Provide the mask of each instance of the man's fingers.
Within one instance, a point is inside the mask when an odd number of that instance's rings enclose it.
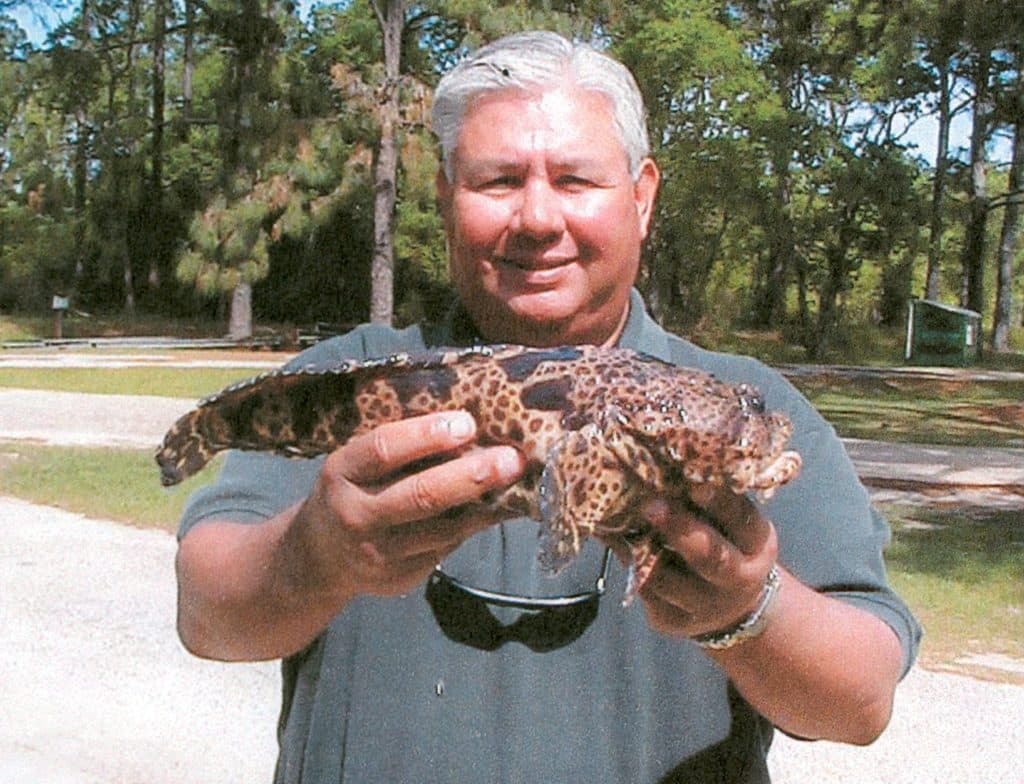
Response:
[[[332,456],[342,467],[342,472],[347,479],[359,485],[369,484],[385,478],[414,462],[454,450],[472,442],[476,433],[476,421],[466,412],[454,411],[411,418],[381,425],[369,432],[353,438]]]
[[[726,587],[744,583],[758,583],[767,572],[777,555],[777,542],[774,528],[746,498],[728,493],[721,493],[708,501],[706,515],[674,506],[665,499],[656,498],[644,505],[643,514],[662,535],[666,546],[681,558],[691,572],[702,580],[715,586]]]
[[[507,446],[497,446],[474,450],[396,481],[380,490],[374,497],[379,513],[378,521],[384,524],[397,524],[436,516],[446,510],[478,499],[487,492],[505,487],[517,480],[525,468],[525,459],[518,450]]]
[[[728,539],[733,544],[743,553],[749,555],[760,552],[765,546],[768,539],[772,532],[772,527],[768,520],[762,516],[756,505],[745,495],[734,493],[726,489],[707,485],[694,487],[690,497],[694,503],[706,512],[708,518],[717,524]]]
[[[401,525],[392,525],[383,531],[376,546],[382,557],[386,559],[409,559],[429,554],[437,563],[452,552],[466,539],[507,516],[495,513],[472,510],[427,520],[417,520]]]

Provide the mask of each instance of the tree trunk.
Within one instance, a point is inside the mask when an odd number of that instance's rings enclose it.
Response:
[[[399,119],[400,101],[399,82],[400,70],[401,36],[404,23],[404,0],[383,0],[383,10],[379,1],[373,4],[383,39],[385,77],[380,112],[380,142],[374,166],[375,199],[374,204],[374,247],[371,271],[371,305],[370,320],[375,323],[392,324],[393,306],[395,210],[397,198],[398,153],[396,136]]]
[[[76,256],[74,274],[74,284],[71,289],[76,289],[85,272],[85,214],[87,194],[89,140],[86,99],[82,96],[82,102],[75,108],[75,149],[73,169],[73,203],[76,220],[75,235]],[[82,0],[79,34],[81,48],[91,47],[90,7],[88,0]]]
[[[997,352],[1010,352],[1009,336],[1014,314],[1013,291],[1013,270],[1021,219],[1024,209],[1024,119],[1018,119],[1014,129],[1013,151],[1008,181],[1008,198],[1004,213],[998,255],[998,273],[996,303],[993,322],[992,349]]]
[[[810,350],[812,361],[822,361],[834,341],[838,323],[838,298],[844,276],[846,247],[836,244],[827,248],[825,254],[828,266],[828,275],[819,293],[818,315],[816,328],[805,345]]]
[[[163,139],[165,116],[164,106],[165,100],[165,39],[166,11],[165,0],[154,0],[154,32],[152,54],[153,58],[152,75],[152,120],[150,184],[146,208],[151,220],[155,222],[160,220],[162,209],[163,147]],[[151,248],[149,265],[148,284],[150,290],[158,290],[163,276],[161,275],[162,247]]]
[[[136,314],[136,304],[134,290],[134,276],[132,268],[132,261],[129,253],[126,251],[122,254],[123,270],[124,300],[123,305],[123,314],[130,323],[134,321]]]
[[[234,340],[245,340],[251,338],[253,333],[252,304],[252,284],[243,281],[238,283],[232,294],[229,321],[229,337]]]
[[[182,140],[187,141],[190,135],[192,116],[194,59],[195,0],[185,0],[184,5],[185,21],[182,60],[182,115],[181,132]]]
[[[948,64],[948,59],[939,66],[939,84],[940,88],[938,137],[933,186],[925,295],[925,299],[938,300],[942,259],[942,236],[944,229],[944,214],[945,188],[948,166],[948,151],[950,120],[950,98]]]
[[[770,218],[764,228],[768,236],[769,251],[761,278],[759,295],[755,307],[755,319],[759,325],[769,328],[776,325],[784,314],[787,278],[795,257],[795,242],[792,211],[792,176],[791,165],[793,151],[788,138],[776,141],[772,149],[773,201],[770,211]],[[787,76],[780,84],[779,88],[784,106],[790,111],[793,101],[792,79]]]
[[[984,305],[984,262],[986,230],[989,201],[987,193],[987,166],[985,146],[988,137],[990,112],[988,83],[990,67],[989,53],[979,53],[975,72],[975,93],[970,151],[971,179],[968,201],[969,211],[961,260],[962,275],[961,306],[980,312]]]
[[[770,328],[778,324],[784,314],[786,289],[789,272],[795,253],[795,247],[791,214],[790,172],[787,165],[784,170],[776,173],[776,182],[772,224],[766,227],[769,232],[769,252],[763,282],[763,287],[757,308],[757,321],[759,325]]]

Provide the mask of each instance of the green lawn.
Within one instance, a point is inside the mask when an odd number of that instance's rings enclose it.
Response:
[[[822,376],[793,378],[794,382],[843,436],[890,441],[952,445],[1003,446],[1024,447],[1024,381],[971,381],[867,378],[857,379]]]
[[[893,585],[912,607],[926,629],[921,658],[923,665],[939,668],[974,671],[957,660],[976,653],[998,653],[1024,660],[1024,523],[1020,510],[946,509],[895,507],[885,509],[893,526],[893,543],[886,556]],[[1003,679],[1024,683],[1024,677],[1004,675]]]
[[[123,394],[194,398],[203,397],[236,381],[256,375],[266,370],[257,367],[245,368],[191,368],[147,366],[120,368],[0,368],[0,387],[106,394]]]
[[[0,494],[13,496],[33,502],[55,506],[89,516],[110,519],[130,524],[175,531],[185,502],[191,492],[215,479],[216,468],[209,469],[173,488],[167,489],[160,484],[159,473],[151,450],[129,450],[83,447],[54,447],[16,443],[0,443]]]

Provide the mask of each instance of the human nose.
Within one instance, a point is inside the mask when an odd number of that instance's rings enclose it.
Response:
[[[536,237],[546,237],[561,234],[565,228],[564,214],[557,194],[548,182],[532,180],[523,188],[519,208],[514,218],[512,227],[514,231]]]

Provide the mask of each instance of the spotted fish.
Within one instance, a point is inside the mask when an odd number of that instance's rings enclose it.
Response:
[[[309,458],[332,451],[353,437],[386,422],[439,411],[463,409],[477,419],[479,444],[511,444],[524,454],[529,464],[523,479],[488,501],[491,505],[542,520],[545,533],[541,556],[544,567],[557,572],[578,553],[586,536],[622,536],[634,555],[633,591],[638,590],[653,570],[661,548],[649,528],[634,513],[642,493],[709,482],[737,493],[753,492],[766,497],[799,474],[801,459],[786,447],[792,428],[784,414],[766,411],[762,395],[748,384],[729,385],[702,371],[679,367],[627,349],[574,346],[540,349],[517,346],[488,346],[439,351],[269,373],[230,387],[200,403],[171,427],[156,455],[164,485],[173,485],[201,470],[216,453],[229,449],[270,451],[284,456]]]

